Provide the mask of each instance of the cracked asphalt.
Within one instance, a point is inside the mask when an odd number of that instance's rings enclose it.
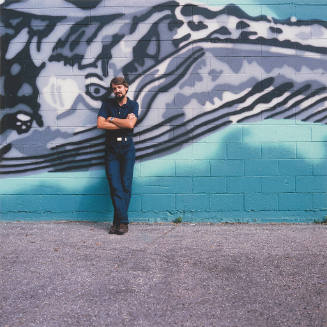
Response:
[[[227,327],[262,327],[266,326],[327,327],[327,226],[312,224],[145,224],[138,223],[130,224],[129,234],[121,236],[107,234],[109,224],[85,222],[0,222],[0,327],[105,326],[204,326]]]

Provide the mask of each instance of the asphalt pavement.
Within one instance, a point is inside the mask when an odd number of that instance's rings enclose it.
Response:
[[[85,222],[0,222],[0,327],[73,327],[166,326],[268,327],[327,327],[327,225],[314,224],[168,224],[130,224],[130,233],[120,236],[107,234],[109,224]]]

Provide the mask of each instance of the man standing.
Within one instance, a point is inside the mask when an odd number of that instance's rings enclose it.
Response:
[[[128,208],[130,203],[132,182],[135,159],[135,150],[133,140],[133,129],[137,121],[139,104],[137,102],[129,99],[127,95],[129,85],[123,77],[114,77],[109,84],[116,98],[111,99],[106,99],[103,103],[99,111],[97,121],[97,127],[106,130],[106,152],[105,157],[106,167],[106,171],[110,189],[112,202],[114,207],[114,214],[113,223],[109,229],[109,233],[122,235],[128,232]]]

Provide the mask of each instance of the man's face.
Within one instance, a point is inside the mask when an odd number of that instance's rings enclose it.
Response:
[[[121,84],[111,84],[112,90],[117,100],[124,98],[126,96],[128,89],[128,88]]]

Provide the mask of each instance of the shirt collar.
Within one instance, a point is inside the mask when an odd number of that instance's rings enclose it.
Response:
[[[128,97],[127,96],[127,100],[126,103],[120,106],[118,102],[117,102],[115,98],[114,100],[117,105],[118,106],[122,108],[127,105],[129,101],[130,101]]]

